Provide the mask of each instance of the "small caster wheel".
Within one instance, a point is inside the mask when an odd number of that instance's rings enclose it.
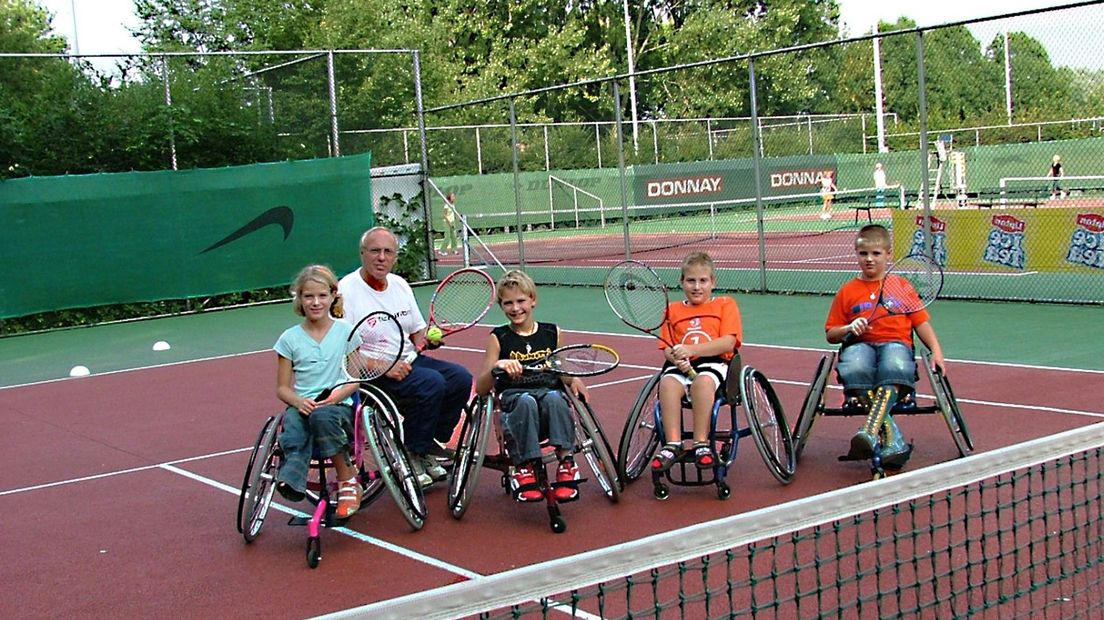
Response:
[[[882,479],[886,477],[886,473],[884,469],[880,468],[872,469],[872,480],[878,480]]]
[[[717,493],[718,499],[722,500],[726,500],[730,497],[731,491],[730,487],[724,482],[719,482],[717,486]]]
[[[664,500],[668,499],[669,495],[669,490],[667,486],[663,484],[660,484],[655,486],[653,491],[655,498],[660,500]]]
[[[309,567],[313,569],[317,567],[321,559],[320,539],[316,537],[308,538],[307,545],[307,562]]]
[[[551,529],[554,533],[558,534],[562,533],[566,531],[567,527],[566,521],[560,516],[555,516],[557,517],[552,518],[550,522]]]

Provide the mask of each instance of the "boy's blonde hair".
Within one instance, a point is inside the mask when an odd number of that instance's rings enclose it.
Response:
[[[336,276],[330,268],[324,265],[309,265],[301,270],[295,279],[290,289],[293,299],[293,308],[296,314],[300,316],[306,315],[301,296],[301,292],[308,282],[315,282],[326,286],[334,298],[330,311],[331,315],[336,318],[344,317],[342,298],[339,292]]]
[[[684,277],[688,269],[695,267],[707,267],[711,275],[715,280],[716,272],[713,260],[707,252],[696,251],[689,254],[682,262],[680,280]]]
[[[528,297],[536,298],[536,285],[532,278],[524,272],[519,270],[511,270],[502,276],[497,283],[496,291],[497,301],[501,303],[505,289],[513,289]]]
[[[855,244],[856,250],[862,246],[877,246],[889,250],[892,246],[892,241],[890,233],[884,226],[877,224],[869,224],[862,227],[858,233],[855,240]]]

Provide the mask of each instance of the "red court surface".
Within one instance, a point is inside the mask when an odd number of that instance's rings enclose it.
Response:
[[[646,480],[629,485],[617,505],[602,497],[595,483],[583,484],[581,501],[562,506],[569,531],[553,535],[543,505],[519,505],[503,493],[496,471],[484,470],[473,504],[460,522],[449,516],[443,483],[426,491],[430,514],[423,531],[413,532],[386,494],[352,518],[346,529],[323,532],[323,563],[314,571],[305,566],[305,529],[286,525],[287,515],[275,506],[256,542],[246,546],[234,525],[238,491],[249,450],[265,417],[276,412],[273,353],[265,352],[0,390],[0,459],[0,508],[7,524],[1,617],[249,617],[300,618],[336,611],[614,544],[867,481],[870,464],[837,462],[859,420],[829,419],[818,421],[791,485],[781,486],[770,475],[751,441],[741,442],[737,465],[727,478],[735,493],[721,502],[712,488],[675,487],[668,501],[656,501]],[[950,361],[949,374],[979,451],[987,451],[1104,419],[1104,373]],[[636,392],[655,371],[659,357],[650,338],[564,332],[568,342],[599,341],[620,350],[623,365],[613,372],[590,380],[592,405],[615,447]],[[741,349],[744,363],[761,369],[773,381],[792,425],[821,351],[748,345]],[[920,468],[957,457],[947,428],[939,416],[916,416],[900,422],[917,449],[908,469]],[[480,361],[485,329],[450,337],[449,347],[436,353],[474,368]],[[920,395],[931,393],[921,381]]]

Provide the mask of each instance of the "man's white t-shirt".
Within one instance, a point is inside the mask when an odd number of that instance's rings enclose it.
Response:
[[[402,277],[389,273],[386,277],[387,287],[382,291],[376,291],[366,283],[358,270],[345,275],[337,286],[342,297],[345,315],[343,320],[353,325],[374,311],[385,311],[395,316],[399,321],[405,339],[403,346],[406,353],[403,358],[410,360],[415,357],[414,350],[409,340],[410,335],[425,328],[426,324],[410,286]]]

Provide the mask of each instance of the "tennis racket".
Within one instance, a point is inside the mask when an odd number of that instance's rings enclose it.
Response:
[[[604,289],[607,302],[614,313],[628,326],[655,337],[671,348],[675,345],[659,335],[658,331],[667,319],[669,302],[668,290],[658,275],[649,267],[640,261],[626,260],[612,267],[605,278]],[[691,367],[688,375],[692,380],[698,374]]]
[[[434,326],[441,331],[441,338],[472,327],[481,320],[495,303],[495,283],[485,271],[473,268],[466,268],[454,272],[439,283],[430,301],[427,334]],[[427,338],[418,347],[419,352],[425,349],[430,342]]]
[[[321,392],[314,400],[321,401],[329,397],[335,388],[352,383],[361,383],[371,381],[385,375],[402,356],[403,350],[404,334],[397,318],[387,312],[377,311],[369,314],[360,320],[354,327],[346,341],[342,367],[345,380]]]
[[[548,372],[563,376],[579,377],[600,375],[615,369],[619,364],[619,354],[611,348],[601,344],[574,344],[558,348],[542,359],[523,366],[526,371]]]
[[[877,300],[866,319],[868,325],[888,316],[906,315],[921,311],[935,301],[941,291],[943,284],[943,269],[930,258],[922,254],[911,254],[898,261],[894,262],[883,278],[879,290]],[[849,343],[858,337],[849,331],[843,340]]]

